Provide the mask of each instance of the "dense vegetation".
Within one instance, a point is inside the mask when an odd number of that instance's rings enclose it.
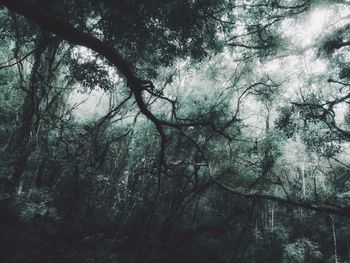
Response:
[[[158,262],[244,263],[283,262],[350,262],[350,2],[346,0],[170,0],[0,0],[0,262]]]

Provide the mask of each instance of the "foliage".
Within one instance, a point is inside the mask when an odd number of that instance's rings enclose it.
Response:
[[[345,1],[306,1],[282,0],[260,1],[193,0],[189,1],[83,0],[39,1],[1,0],[0,8],[0,262],[243,262],[349,262],[349,159],[350,124],[349,66],[349,4]]]
[[[306,239],[299,239],[292,243],[287,245],[284,250],[283,258],[283,262],[289,263],[290,262],[318,262],[322,255],[317,245],[310,241]]]

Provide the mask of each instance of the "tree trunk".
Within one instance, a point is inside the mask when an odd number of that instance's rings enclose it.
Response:
[[[14,140],[13,151],[16,154],[12,165],[13,169],[12,177],[9,183],[9,188],[11,192],[16,187],[17,187],[26,168],[28,158],[30,155],[30,142],[36,133],[35,139],[39,139],[40,116],[44,113],[45,108],[42,102],[47,102],[48,98],[48,90],[52,77],[52,65],[58,46],[59,41],[52,45],[50,43],[49,35],[45,33],[39,33],[36,40],[36,49],[34,53],[34,61],[30,77],[29,87],[24,98],[22,108],[21,121]]]
[[[332,227],[333,240],[334,252],[335,263],[338,263],[337,248],[337,242],[336,235],[335,224],[334,217],[331,215],[329,215],[331,219]]]

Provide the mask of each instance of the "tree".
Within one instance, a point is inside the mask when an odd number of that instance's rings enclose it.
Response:
[[[345,197],[348,190],[347,144],[349,139],[347,108],[349,98],[347,81],[348,23],[346,2],[294,1],[233,1],[220,0],[188,1],[114,1],[106,0],[42,1],[0,0],[1,42],[0,56],[1,92],[0,145],[2,149],[0,204],[2,229],[1,258],[4,262],[242,262],[315,261],[335,257],[338,261],[348,259],[347,230],[340,237],[338,229],[347,229],[350,207]],[[80,94],[103,94],[108,102],[104,107],[105,112],[82,118],[84,101],[79,101]],[[321,13],[326,11],[329,18],[327,32],[307,32],[308,23]],[[338,21],[335,16],[336,12],[344,16]],[[302,43],[300,35],[308,41]]]

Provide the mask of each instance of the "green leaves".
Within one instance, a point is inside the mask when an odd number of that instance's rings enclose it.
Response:
[[[37,217],[46,217],[55,220],[59,219],[56,209],[53,205],[53,199],[52,195],[48,189],[42,188],[44,189],[31,189],[28,191],[22,193],[16,197],[16,201],[15,206],[17,206],[20,214],[21,219],[25,222],[30,222]]]
[[[40,6],[39,18],[24,12],[32,9],[21,11],[34,21],[66,40],[54,49],[50,44],[45,50],[34,41],[43,31],[19,15],[12,16],[4,9],[0,10],[1,56],[6,61],[22,57],[35,46],[39,47],[19,64],[0,71],[0,139],[2,196],[13,196],[4,192],[18,165],[22,168],[20,179],[13,189],[14,202],[0,199],[0,225],[0,234],[9,231],[11,236],[0,248],[0,261],[16,261],[17,251],[29,262],[198,262],[315,262],[331,258],[334,251],[322,219],[323,211],[347,216],[347,208],[329,203],[334,200],[346,201],[349,185],[345,142],[349,141],[348,130],[349,79],[348,26],[330,27],[326,34],[316,19],[329,12],[317,9],[319,1],[242,1],[208,0],[170,1],[112,0],[32,1]],[[98,116],[92,101],[101,103],[106,111],[105,116]],[[71,103],[80,93],[87,96],[84,106]],[[74,113],[80,110],[83,114],[97,115],[94,119],[79,120]],[[22,0],[2,0],[10,7],[16,3],[20,11]],[[339,229],[348,229],[348,221],[339,218]],[[347,252],[345,246],[340,246],[338,254],[345,258]],[[40,256],[29,253],[32,246],[38,247]],[[326,2],[322,8],[334,9],[335,5]],[[310,29],[310,23],[320,29],[320,34]],[[40,18],[52,22],[48,28]],[[66,30],[60,31],[59,25],[66,25]],[[49,244],[44,249],[38,243]],[[101,89],[105,92],[90,92]]]
[[[286,245],[283,256],[283,263],[290,263],[317,262],[322,256],[322,254],[319,249],[319,246],[313,242],[305,238],[300,238],[302,239],[298,239],[293,243]]]
[[[108,69],[109,68],[104,65],[95,62],[97,61],[95,60],[83,63],[79,63],[73,60],[70,64],[71,73],[80,84],[88,89],[93,90],[97,88],[107,91],[112,88],[112,84],[110,80]]]

